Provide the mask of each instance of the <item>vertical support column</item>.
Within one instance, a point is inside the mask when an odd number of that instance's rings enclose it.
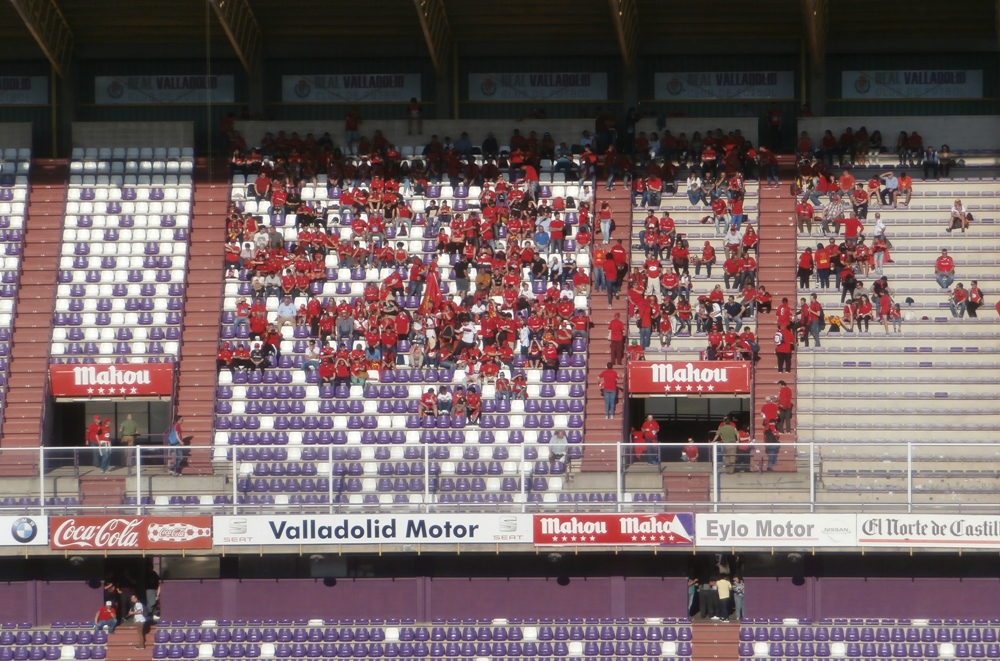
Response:
[[[249,108],[252,115],[261,115],[265,113],[265,99],[263,73],[260,67],[255,74],[249,77]]]

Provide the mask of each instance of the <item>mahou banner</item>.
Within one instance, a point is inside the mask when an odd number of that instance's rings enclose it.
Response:
[[[693,514],[688,513],[672,514],[659,513],[655,514],[534,514],[534,545],[603,546],[642,545],[673,546],[691,546],[694,534]]]
[[[168,396],[172,395],[174,365],[170,363],[147,363],[149,364],[50,365],[50,381],[52,396],[57,397],[95,397]]]
[[[144,550],[149,549],[170,550],[212,549],[212,516],[156,516],[132,516],[110,517],[81,516],[77,517],[51,517],[49,521],[51,549],[84,550]]]
[[[630,393],[649,394],[683,394],[688,395],[749,393],[751,384],[750,363],[745,361],[696,361],[692,362],[670,361],[634,361],[628,363],[628,389]]]

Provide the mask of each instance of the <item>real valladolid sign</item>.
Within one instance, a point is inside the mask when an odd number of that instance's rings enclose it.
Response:
[[[140,396],[168,396],[173,393],[173,363],[145,363],[139,364],[83,365],[50,365],[50,386],[53,397],[117,397]]]
[[[685,394],[683,395],[749,393],[751,381],[749,363],[744,361],[715,361],[673,362],[635,361],[628,363],[628,386],[630,392],[646,394]]]

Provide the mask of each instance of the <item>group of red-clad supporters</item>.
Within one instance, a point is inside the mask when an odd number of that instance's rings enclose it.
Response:
[[[317,370],[321,383],[364,386],[371,370],[430,367],[464,371],[468,382],[422,396],[421,412],[462,411],[475,422],[483,384],[494,384],[496,400],[527,397],[527,379],[522,369],[514,369],[515,348],[519,348],[526,368],[557,369],[560,355],[571,352],[574,339],[587,339],[590,321],[585,311],[576,309],[574,296],[587,293],[591,278],[572,253],[564,254],[564,240],[574,238],[580,251],[587,251],[592,240],[588,202],[580,200],[577,227],[567,223],[562,200],[539,200],[532,180],[521,177],[510,185],[502,178],[483,187],[478,212],[459,213],[430,199],[420,221],[387,169],[362,172],[359,192],[371,191],[381,181],[382,195],[351,195],[346,189],[327,211],[341,215],[352,212],[349,235],[333,213],[321,214],[312,204],[282,196],[298,188],[309,171],[287,159],[279,172],[282,156],[298,151],[293,141],[271,143],[259,153],[274,153],[255,167],[258,177],[248,188],[248,196],[271,200],[271,214],[294,220],[297,238],[288,244],[278,226],[265,227],[254,214],[242,212],[240,202],[231,204],[227,226],[226,275],[230,279],[249,274],[253,296],[238,300],[233,335],[247,334],[249,341],[223,342],[218,355],[219,369],[264,370],[279,361],[283,325],[308,327],[309,341],[303,368]],[[328,264],[337,269],[390,269],[382,282],[367,282],[362,295],[352,298],[322,297],[319,293],[328,277]],[[425,261],[424,254],[408,254],[409,242],[393,239],[411,234],[414,222],[423,222],[425,239],[437,238],[435,254]],[[440,254],[454,255],[452,292],[446,293],[437,261]],[[275,322],[267,321],[267,298],[279,298]],[[522,282],[523,271],[530,273],[530,282]],[[408,343],[406,358],[398,349]],[[404,297],[420,304],[405,306]]]

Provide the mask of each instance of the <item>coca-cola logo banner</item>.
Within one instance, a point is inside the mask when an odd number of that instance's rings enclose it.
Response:
[[[212,549],[212,516],[128,516],[112,517],[80,516],[76,517],[50,517],[49,528],[51,532],[50,547],[54,549],[81,550],[136,550],[155,549],[164,550]]]
[[[56,397],[112,397],[116,398],[138,396],[171,396],[173,388],[173,374],[174,368],[172,363],[150,363],[146,364],[108,364],[50,365],[50,383],[52,395]]]
[[[689,513],[668,513],[638,514],[534,514],[534,541],[536,545],[597,546],[642,545],[651,546],[691,546],[694,535],[694,515]]]
[[[749,393],[751,385],[750,364],[745,361],[634,361],[628,363],[628,390],[633,393],[675,395],[700,395]]]

